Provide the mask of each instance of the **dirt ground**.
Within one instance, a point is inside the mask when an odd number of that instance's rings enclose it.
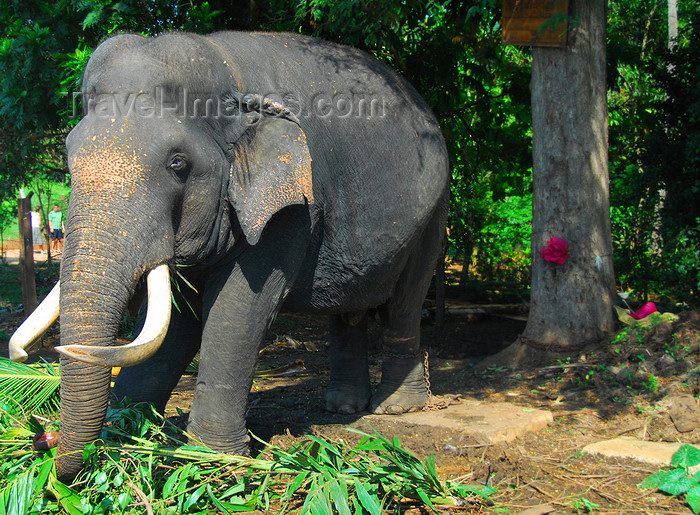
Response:
[[[434,326],[428,318],[423,325],[423,339],[430,349],[430,383],[434,405],[468,399],[509,402],[520,406],[551,410],[555,423],[538,433],[533,433],[508,444],[482,445],[455,431],[429,430],[387,415],[373,427],[386,436],[399,436],[403,446],[422,458],[434,451],[441,478],[460,480],[468,484],[488,484],[498,489],[491,505],[475,502],[459,508],[441,509],[440,513],[587,513],[584,500],[597,506],[594,513],[692,513],[681,500],[636,486],[658,468],[632,460],[604,458],[584,454],[581,448],[590,443],[621,436],[632,436],[643,440],[700,443],[700,417],[671,418],[678,398],[696,399],[700,390],[700,312],[686,312],[676,321],[658,322],[646,330],[627,330],[612,341],[546,363],[514,369],[501,365],[492,357],[517,340],[526,322],[508,315],[448,315],[440,343],[434,336]],[[279,316],[260,355],[259,372],[292,365],[286,375],[257,377],[251,394],[248,418],[249,429],[260,438],[286,448],[310,433],[353,444],[357,436],[345,430],[349,426],[370,430],[360,416],[332,415],[323,411],[324,388],[328,381],[326,319],[284,313]],[[174,416],[176,407],[188,411],[196,377],[184,376],[167,409]],[[373,381],[378,381],[381,364],[379,324],[372,323],[370,362]],[[0,313],[0,328],[5,356],[7,339],[22,316]],[[57,344],[58,329],[52,329],[44,345]],[[428,511],[406,505],[406,513],[424,513]],[[51,359],[52,353],[45,347],[41,354]]]

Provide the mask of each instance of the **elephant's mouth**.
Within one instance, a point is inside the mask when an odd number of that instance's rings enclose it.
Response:
[[[128,367],[143,362],[155,353],[163,342],[169,325],[171,313],[171,295],[169,265],[162,264],[150,271],[147,276],[148,304],[147,314],[143,328],[140,333],[132,343],[121,346],[92,346],[75,344],[56,347],[57,351],[64,356],[96,365]],[[58,318],[59,312],[60,282],[58,283],[46,298],[15,332],[9,342],[9,352],[11,361],[23,361],[27,359],[27,351],[48,329]]]

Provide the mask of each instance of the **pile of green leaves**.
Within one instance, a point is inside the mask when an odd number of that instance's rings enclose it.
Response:
[[[673,456],[671,461],[672,469],[659,471],[645,479],[639,486],[643,488],[653,488],[674,496],[685,495],[685,500],[695,514],[700,513],[700,471],[693,474],[689,473],[689,468],[700,466],[700,449],[686,444],[681,446]]]
[[[318,514],[382,513],[408,503],[429,506],[489,503],[493,488],[439,480],[433,454],[423,462],[403,448],[397,438],[389,440],[378,433],[370,434],[354,430],[361,438],[355,446],[310,435],[287,451],[269,444],[257,459],[218,453],[198,444],[192,436],[161,416],[149,405],[118,406],[109,410],[102,438],[84,450],[85,469],[72,485],[62,484],[55,475],[56,448],[40,454],[32,450],[32,440],[35,434],[55,428],[55,424],[40,425],[34,417],[3,410],[0,423],[0,515],[34,513],[104,514],[111,513],[232,513],[258,510],[295,511]],[[4,370],[15,367],[18,376],[26,375],[27,365],[11,364]]]

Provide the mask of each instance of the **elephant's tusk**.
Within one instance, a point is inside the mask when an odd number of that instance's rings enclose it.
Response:
[[[144,361],[153,355],[161,345],[167,333],[171,314],[171,294],[169,269],[167,265],[159,265],[149,273],[147,278],[148,298],[148,305],[145,323],[139,335],[132,343],[121,346],[94,346],[74,344],[56,347],[56,351],[67,357],[92,364],[113,367],[125,367],[135,365]]]
[[[58,318],[59,314],[60,283],[57,283],[44,300],[20,326],[12,336],[9,342],[9,356],[12,361],[18,362],[22,362],[26,360],[28,356],[26,350],[30,348],[49,328]]]

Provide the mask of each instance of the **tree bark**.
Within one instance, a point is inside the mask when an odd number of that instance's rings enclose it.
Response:
[[[677,43],[678,33],[678,21],[677,4],[677,0],[668,0],[668,37],[669,35],[668,46],[669,50],[673,51]]]
[[[19,258],[20,264],[24,312],[27,317],[37,308],[37,298],[33,248],[33,236],[31,222],[31,194],[26,198],[22,198],[18,199],[18,218],[20,234],[20,254]]]
[[[609,204],[608,150],[608,119],[606,93],[606,0],[570,0],[570,11],[573,21],[565,48],[534,48],[531,84],[533,127],[533,213],[531,302],[529,318],[522,338],[530,345],[560,352],[598,341],[614,327],[613,308],[615,296]],[[540,252],[552,236],[568,241],[568,259],[563,265],[545,261]]]

